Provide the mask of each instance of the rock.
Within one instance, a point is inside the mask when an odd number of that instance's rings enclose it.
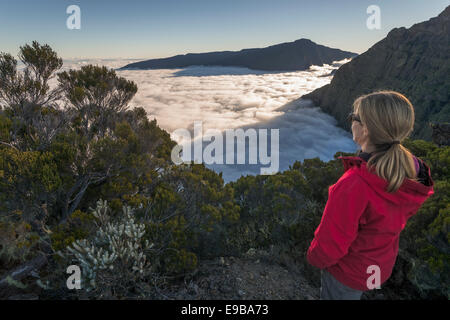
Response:
[[[31,271],[30,275],[35,278],[40,279],[40,274],[39,276],[38,272],[35,271],[37,270],[32,270],[34,271]]]
[[[213,297],[219,295],[219,292],[216,290],[212,290],[208,293],[211,293],[208,295]]]
[[[257,251],[255,250],[257,249],[251,248],[246,252],[246,255],[250,256],[250,257],[255,255]]]
[[[193,283],[194,284],[189,285],[188,289],[188,293],[192,295],[195,294],[195,295],[198,294],[199,290],[199,288],[197,284]]]
[[[224,293],[231,293],[233,290],[231,286],[227,285],[223,285],[220,289],[221,292]]]
[[[345,129],[349,130],[350,126],[346,119],[348,114],[352,109],[353,102],[358,96],[382,89],[387,89],[397,91],[405,95],[413,103],[416,113],[416,123],[412,138],[419,139],[432,140],[432,130],[428,123],[432,119],[439,119],[441,123],[450,122],[450,114],[444,111],[450,109],[450,93],[448,89],[450,85],[450,54],[450,5],[439,16],[424,22],[415,24],[410,28],[395,28],[383,39],[348,63],[341,66],[336,72],[331,83],[301,97],[301,99],[310,99],[325,112],[335,117],[339,125]],[[436,143],[442,145],[449,142],[447,134],[435,135]]]
[[[381,293],[375,295],[375,300],[385,300],[384,295]]]

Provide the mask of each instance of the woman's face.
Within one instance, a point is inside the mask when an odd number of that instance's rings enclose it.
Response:
[[[358,145],[363,146],[367,141],[368,143],[368,132],[366,127],[359,121],[354,120],[352,123],[351,130],[352,128],[353,139]]]

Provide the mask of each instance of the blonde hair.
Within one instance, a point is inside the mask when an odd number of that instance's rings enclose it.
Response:
[[[414,180],[416,176],[415,166],[413,156],[410,151],[400,143],[409,136],[413,129],[414,125],[414,108],[410,101],[403,95],[394,91],[377,91],[357,98],[353,103],[354,113],[359,115],[362,124],[367,127],[369,140],[377,148],[367,163],[368,169],[372,170],[380,177],[388,181],[387,192],[392,193],[397,191],[401,186],[405,178]]]

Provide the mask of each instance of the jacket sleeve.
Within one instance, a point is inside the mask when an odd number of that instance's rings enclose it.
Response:
[[[307,252],[307,261],[312,265],[322,269],[326,268],[335,264],[344,256],[346,255],[351,244],[357,236],[360,217],[366,209],[368,202],[366,187],[365,182],[355,173],[349,170],[341,177],[337,183],[329,188],[329,196],[322,217],[321,222],[314,234],[314,238]]]

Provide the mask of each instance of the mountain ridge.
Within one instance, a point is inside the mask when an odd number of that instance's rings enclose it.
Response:
[[[357,56],[357,54],[352,52],[346,51],[317,44],[310,40],[302,38],[291,42],[286,42],[261,48],[248,48],[237,51],[217,51],[202,53],[190,53],[164,58],[146,60],[129,64],[119,69],[121,70],[130,69],[159,69],[182,68],[195,65],[214,66],[227,66],[246,67],[250,69],[269,71],[293,71],[306,70],[312,65],[322,65],[325,63],[329,64],[335,61]]]

